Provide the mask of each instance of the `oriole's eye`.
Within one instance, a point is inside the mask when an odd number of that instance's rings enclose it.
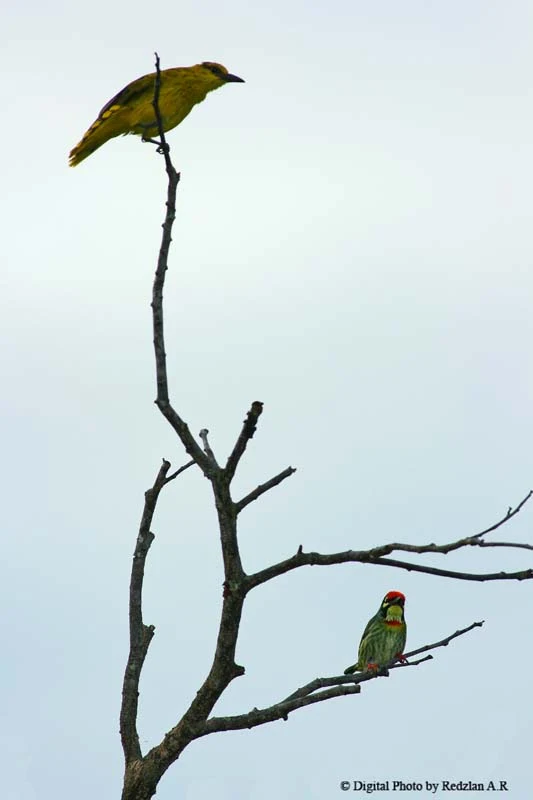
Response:
[[[212,73],[218,77],[225,77],[226,72],[221,66],[215,63],[210,62],[206,62],[205,65]]]

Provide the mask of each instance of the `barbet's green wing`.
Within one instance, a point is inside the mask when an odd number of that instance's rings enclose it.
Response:
[[[368,622],[363,632],[361,639],[361,644],[365,638],[367,638],[369,633],[378,619],[380,619],[380,615],[379,612],[371,618]]]
[[[364,651],[369,639],[369,635],[375,631],[375,624],[380,621],[380,616],[379,612],[369,620],[363,632],[360,642],[358,652],[358,661],[344,670],[344,674],[350,674],[354,672],[359,671],[366,667],[360,665],[362,655],[364,661]]]

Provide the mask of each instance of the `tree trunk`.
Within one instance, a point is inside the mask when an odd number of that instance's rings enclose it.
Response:
[[[122,800],[150,800],[155,795],[160,776],[153,774],[155,772],[149,769],[147,763],[138,759],[129,763],[125,770],[124,785],[122,795]]]

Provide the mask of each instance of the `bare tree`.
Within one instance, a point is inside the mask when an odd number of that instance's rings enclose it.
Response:
[[[374,671],[314,679],[268,707],[233,716],[220,717],[210,716],[213,708],[230,683],[246,671],[234,661],[244,601],[252,589],[289,571],[310,565],[331,565],[349,562],[381,565],[468,581],[528,580],[533,578],[533,569],[509,573],[469,573],[426,566],[420,563],[389,558],[392,553],[402,552],[417,555],[432,553],[445,555],[467,547],[501,547],[533,550],[532,544],[485,540],[486,536],[504,526],[520,511],[531,496],[531,492],[494,524],[472,536],[442,544],[417,545],[394,542],[359,551],[351,550],[335,553],[304,552],[302,545],[292,556],[252,574],[247,574],[242,565],[237,535],[237,524],[240,513],[251,503],[292,475],[296,471],[290,465],[236,501],[232,498],[231,485],[240,461],[256,430],[264,406],[258,400],[252,403],[232,450],[222,467],[209,444],[207,429],[199,432],[200,444],[170,402],[167,376],[163,318],[163,291],[175,211],[175,199],[180,176],[172,165],[159,114],[159,60],[156,54],[156,78],[154,96],[154,107],[159,126],[160,150],[164,156],[168,182],[165,219],[152,296],[153,328],[157,386],[156,404],[179,438],[190,460],[172,473],[169,461],[164,460],[151,488],[147,490],[132,564],[129,605],[130,649],[124,676],[120,724],[121,738],[125,761],[125,774],[122,800],[148,800],[155,794],[159,781],[170,766],[193,740],[220,731],[250,728],[288,717],[291,712],[331,698],[360,693],[362,683],[389,674],[389,669],[418,665],[430,659],[431,655],[405,663],[394,660]],[[142,612],[142,591],[146,559],[154,537],[151,524],[161,490],[184,471],[196,466],[210,482],[217,512],[224,569],[223,602],[216,649],[210,671],[191,704],[159,744],[142,755],[137,728],[139,684],[142,669],[155,628],[144,623]],[[439,641],[406,653],[406,659],[442,646],[483,624],[479,620]]]

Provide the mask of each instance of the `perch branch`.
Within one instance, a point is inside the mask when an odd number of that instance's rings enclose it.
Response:
[[[396,664],[395,658],[378,670],[370,671],[347,676],[334,676],[326,678],[318,678],[301,687],[283,700],[264,709],[255,708],[246,714],[226,717],[213,717],[207,720],[203,728],[197,735],[202,736],[219,731],[251,728],[280,719],[286,720],[289,713],[312,704],[349,694],[357,694],[360,690],[360,683],[382,676],[388,675],[388,670],[397,666],[415,666],[430,659],[430,656],[407,664]],[[483,622],[476,622],[464,629],[459,630],[442,640],[422,647],[405,654],[404,658],[410,657],[435,648],[446,646],[454,639],[469,632],[474,628],[483,626]],[[334,687],[328,689],[323,687]]]
[[[165,166],[170,183],[171,178],[176,180],[176,186],[180,179],[180,175],[176,171],[170,158],[170,148],[165,137],[162,118],[160,110],[159,101],[161,85],[161,80],[160,59],[158,53],[154,52],[155,60],[156,73],[154,89],[154,95],[152,103],[157,124],[160,141],[158,142],[154,140],[146,138],[144,140],[158,145],[158,153],[163,153],[165,160]]]
[[[170,246],[172,239],[172,229],[176,214],[176,196],[180,175],[175,169],[171,161],[169,151],[165,141],[159,105],[160,75],[159,57],[156,52],[156,74],[153,104],[158,125],[159,133],[164,144],[164,152],[168,181],[165,219],[163,225],[162,238],[152,292],[153,336],[156,367],[157,396],[156,405],[178,435],[186,451],[207,476],[212,468],[207,457],[192,435],[187,425],[172,407],[169,398],[164,332],[163,301],[163,290]]]
[[[433,658],[430,654],[424,658],[406,663],[403,663],[403,659],[407,659],[425,652],[441,647],[446,647],[452,640],[469,632],[475,628],[483,626],[484,620],[472,623],[469,627],[459,630],[439,641],[416,649],[404,654],[401,661],[399,658],[394,658],[382,666],[377,670],[368,670],[358,673],[353,676],[342,676],[345,678],[349,678],[358,683],[364,682],[380,676],[388,676],[388,670],[393,669],[417,665]]]

